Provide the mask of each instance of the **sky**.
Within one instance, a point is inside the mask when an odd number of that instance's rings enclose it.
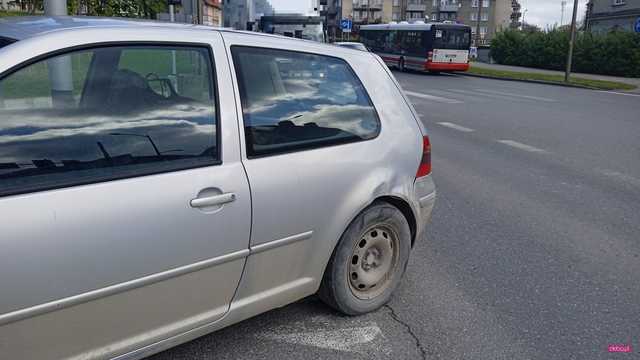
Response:
[[[560,25],[561,15],[561,0],[519,0],[524,9],[528,9],[525,16],[525,22],[535,24],[543,28],[547,28],[556,24]],[[311,0],[269,0],[277,12],[286,12],[307,13],[311,8]],[[567,0],[567,5],[565,9],[564,24],[570,23],[574,0]],[[579,0],[578,17],[578,21],[584,17],[585,7],[587,0]]]
[[[527,9],[525,16],[525,22],[539,25],[542,29],[552,26],[556,24],[560,25],[561,17],[561,0],[520,0],[523,9]],[[567,4],[565,9],[564,22],[565,25],[570,23],[571,19],[574,0],[567,0]],[[579,0],[578,15],[578,21],[584,18],[587,0]]]
[[[311,0],[270,0],[271,5],[275,8],[276,12],[286,12],[303,13],[308,13],[311,9]]]

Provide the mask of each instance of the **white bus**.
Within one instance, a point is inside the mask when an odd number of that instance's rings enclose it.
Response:
[[[471,42],[471,28],[465,25],[442,23],[410,23],[370,25],[360,26],[360,41],[373,52],[381,56],[388,66],[396,67],[402,70],[411,69],[434,72],[447,71],[467,71],[469,67],[469,54]]]

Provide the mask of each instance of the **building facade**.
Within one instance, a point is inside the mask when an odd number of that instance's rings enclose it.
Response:
[[[597,33],[617,30],[628,31],[635,31],[635,24],[640,18],[640,0],[590,0],[587,6],[587,13],[585,25],[588,30]]]
[[[182,0],[182,5],[177,7],[174,18],[176,22],[207,25],[212,26],[222,26],[223,12],[222,0]],[[170,17],[169,13],[160,13],[156,15],[158,20],[169,21]]]
[[[512,16],[515,11],[514,4],[518,1],[508,0],[482,0],[482,9],[478,12],[479,0],[391,0],[393,3],[393,10],[392,17],[393,21],[414,21],[418,20],[427,21],[450,21],[471,26],[474,34],[474,40],[479,18],[480,24],[480,45],[484,45],[489,43],[493,35],[498,31],[511,27],[512,20]]]
[[[352,19],[354,24],[358,25],[365,24],[378,24],[392,22],[392,0],[337,0],[341,3],[342,13],[342,18],[348,18]]]
[[[202,24],[212,26],[217,26],[219,27],[223,25],[223,17],[221,0],[202,0]]]

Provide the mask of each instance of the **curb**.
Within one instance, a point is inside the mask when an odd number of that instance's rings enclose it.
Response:
[[[468,73],[456,73],[459,75],[471,77],[486,78],[490,79],[507,81],[522,82],[539,84],[560,86],[565,87],[585,89],[592,90],[603,90],[598,88],[575,84],[570,84],[540,80],[522,79],[518,79],[501,77],[485,75],[476,74]]]

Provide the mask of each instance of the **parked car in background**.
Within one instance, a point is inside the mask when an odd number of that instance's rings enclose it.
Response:
[[[262,34],[183,25],[101,19],[61,17],[0,20],[0,137],[0,248],[0,352],[5,359],[141,358],[315,293],[334,309],[350,315],[368,313],[387,303],[403,276],[413,244],[421,238],[435,202],[428,135],[392,74],[378,57],[312,42]]]
[[[362,51],[369,51],[366,46],[361,43],[357,42],[337,42],[333,44],[342,47],[349,48]]]

